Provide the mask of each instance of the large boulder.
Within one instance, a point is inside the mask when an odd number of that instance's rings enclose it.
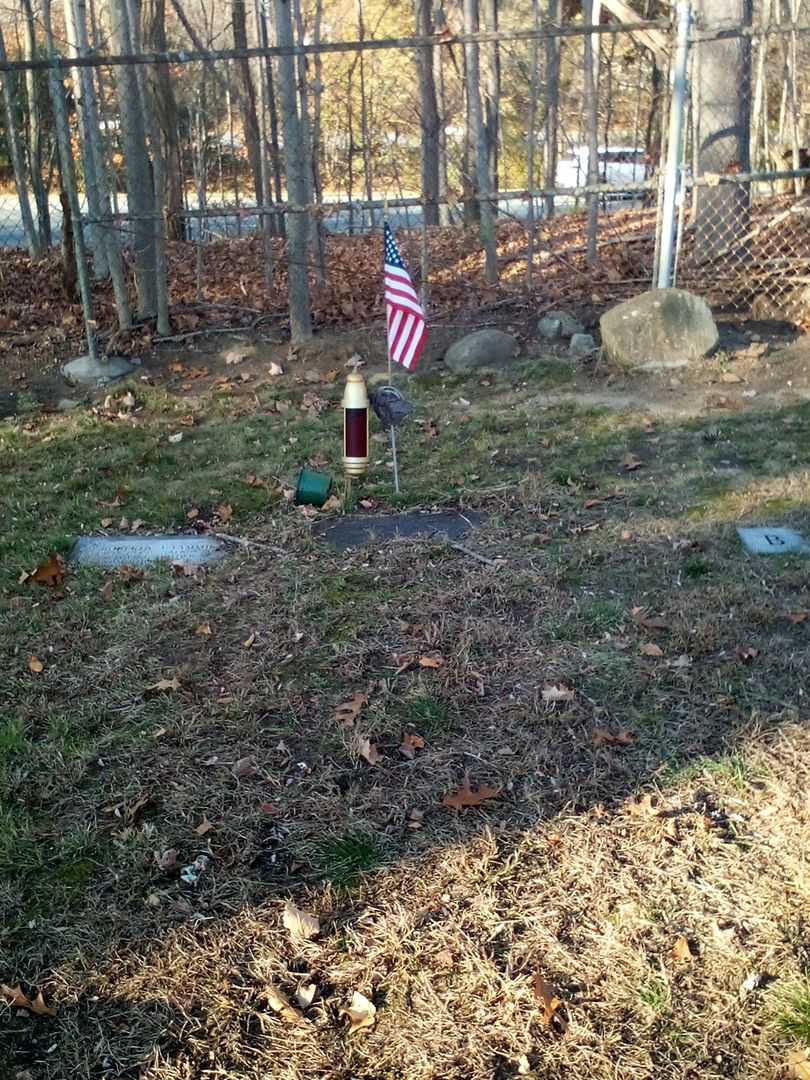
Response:
[[[454,373],[462,373],[481,368],[498,368],[504,366],[516,356],[519,347],[516,339],[509,334],[496,329],[483,329],[468,335],[452,344],[445,352],[444,361],[447,367]]]
[[[651,290],[616,306],[604,314],[600,321],[603,350],[609,360],[624,368],[644,370],[651,370],[681,367],[712,352],[718,344],[718,332],[708,305],[700,298],[684,290],[672,288]]]

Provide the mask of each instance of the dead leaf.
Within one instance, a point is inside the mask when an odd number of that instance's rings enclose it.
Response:
[[[680,935],[676,940],[672,949],[672,956],[675,963],[687,963],[694,959],[695,954],[691,945],[687,937]]]
[[[726,371],[721,374],[721,382],[728,384],[735,384],[743,381],[740,375],[730,371]]]
[[[106,529],[111,527],[113,523],[113,518],[106,517],[101,519],[100,524],[101,527]]]
[[[279,364],[272,360],[268,369],[268,375],[275,377],[280,376],[284,374],[283,369]]]
[[[337,706],[334,712],[334,718],[342,727],[351,728],[364,705],[368,704],[368,696],[359,691],[353,695],[352,699]]]
[[[234,765],[231,771],[233,776],[237,779],[245,779],[253,777],[259,772],[254,760],[251,756],[247,756],[238,760]]]
[[[655,658],[662,658],[664,655],[663,651],[656,643],[645,643],[640,646],[639,652],[642,655]]]
[[[252,632],[247,639],[242,642],[243,647],[248,649],[253,647],[256,641],[257,637],[256,632]]]
[[[190,521],[194,521],[199,517],[200,513],[199,509],[195,507],[189,510],[186,515],[186,519]]]
[[[444,666],[445,662],[444,658],[439,653],[433,653],[421,656],[420,655],[418,662],[420,667],[431,669],[438,669]]]
[[[789,1054],[784,1064],[787,1077],[791,1080],[810,1080],[810,1050],[806,1049],[802,1049],[793,1052]]]
[[[226,523],[233,517],[233,507],[229,504],[223,504],[216,507],[216,515],[222,523]]]
[[[296,907],[293,903],[288,900],[285,904],[282,920],[284,926],[294,939],[309,941],[316,937],[320,934],[320,923],[317,917]]]
[[[183,439],[183,432],[178,432],[168,436],[168,442],[171,444],[179,444]]]
[[[53,554],[29,574],[22,575],[19,583],[32,583],[44,585],[48,587],[56,587],[63,582],[65,575],[65,561],[59,554]]]
[[[586,511],[597,507],[603,504],[603,500],[599,498],[592,498],[594,499],[589,499],[584,502],[583,507]]]
[[[559,995],[557,988],[547,981],[540,972],[536,972],[533,983],[534,993],[542,1008],[541,1023],[545,1026],[559,1035],[565,1034],[568,1026],[568,1017],[564,1001]]]
[[[30,655],[28,662],[28,666],[30,671],[35,674],[41,674],[44,670],[44,664],[39,658],[34,655]]]
[[[56,1016],[56,1010],[45,1005],[41,989],[33,999],[26,995],[19,984],[13,988],[3,984],[0,987],[0,995],[7,1005],[11,1008],[25,1009],[37,1016],[48,1017]]]
[[[292,1023],[300,1023],[304,1018],[300,1010],[291,1004],[287,997],[279,990],[275,987],[271,986],[266,989],[265,994],[269,1007],[280,1015],[286,1021]]]
[[[631,472],[636,470],[643,466],[642,460],[632,453],[628,453],[625,457],[622,462],[625,471]]]
[[[202,822],[193,829],[196,835],[201,837],[206,835],[214,829],[214,824],[204,815]]]
[[[187,563],[181,562],[172,562],[171,567],[173,572],[176,577],[193,577],[199,572],[201,568],[200,564]]]
[[[357,738],[357,750],[360,756],[371,765],[375,765],[379,763],[383,757],[378,750],[376,744],[372,743],[368,738]]]
[[[166,692],[180,690],[182,686],[176,676],[171,679],[162,679],[151,685],[146,687],[144,692]]]
[[[196,636],[211,636],[212,632],[211,627],[209,623],[204,623],[197,626],[194,632]]]
[[[161,871],[166,872],[175,868],[177,864],[178,853],[176,849],[167,849],[162,851],[158,850],[154,851],[154,860],[157,866]]]
[[[449,970],[453,968],[455,962],[453,954],[449,949],[443,949],[434,955],[434,962],[437,968],[444,970]]]
[[[803,611],[786,613],[786,618],[795,625],[803,624],[810,617],[810,613]]]
[[[627,801],[626,806],[630,813],[637,816],[657,816],[660,810],[658,798],[648,793],[635,797]]]
[[[266,486],[264,481],[255,473],[251,473],[245,478],[244,483],[248,486],[255,488],[261,488]]]
[[[418,734],[409,732],[404,735],[403,740],[399,748],[399,752],[405,757],[409,759],[414,759],[417,750],[425,747],[425,740]]]
[[[548,704],[552,704],[560,702],[569,702],[574,700],[575,694],[575,690],[557,685],[547,684],[545,688],[541,691],[541,696],[543,701]]]
[[[665,618],[658,616],[649,616],[644,613],[644,609],[635,606],[631,613],[636,622],[643,627],[647,629],[665,631],[670,629],[669,624]]]
[[[759,650],[753,647],[747,646],[748,647],[738,646],[735,650],[735,654],[740,661],[745,664],[750,663],[759,655]]]
[[[376,1018],[376,1008],[372,1002],[360,992],[354,991],[351,1003],[348,1008],[341,1010],[340,1016],[346,1016],[350,1022],[348,1033],[350,1035],[365,1028],[374,1026]]]
[[[635,734],[628,729],[624,728],[614,732],[602,727],[596,727],[591,734],[591,740],[594,746],[598,748],[605,746],[632,746],[635,740]]]
[[[303,1009],[307,1009],[311,1006],[317,995],[318,989],[316,983],[302,983],[297,989],[295,995],[296,1003]]]
[[[112,601],[114,585],[113,579],[108,579],[101,587],[99,591],[103,601],[108,602]]]
[[[442,803],[445,807],[458,810],[468,807],[477,807],[487,800],[497,798],[501,792],[500,788],[496,789],[485,785],[472,790],[470,786],[469,776],[465,774],[461,787],[454,793],[446,795],[442,798]]]

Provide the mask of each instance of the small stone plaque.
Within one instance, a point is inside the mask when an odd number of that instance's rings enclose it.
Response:
[[[387,515],[347,516],[335,522],[316,523],[315,529],[328,543],[341,550],[363,546],[373,541],[383,542],[398,538],[435,536],[440,539],[458,539],[471,528],[477,527],[484,523],[485,515],[470,510],[464,515],[454,512],[420,513],[416,512]]]
[[[215,538],[203,536],[160,536],[144,537],[122,536],[95,536],[77,538],[69,553],[69,561],[79,564],[110,568],[126,565],[141,567],[157,561],[165,561],[201,565],[217,562],[225,556],[225,546]]]
[[[810,554],[810,544],[798,533],[788,528],[749,527],[736,529],[744,546],[749,553],[762,555]]]

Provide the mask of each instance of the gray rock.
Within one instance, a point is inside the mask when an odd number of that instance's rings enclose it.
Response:
[[[596,343],[592,335],[585,333],[576,333],[572,335],[568,351],[568,355],[574,358],[581,358],[593,352],[597,347]]]
[[[63,375],[68,382],[74,385],[88,385],[102,387],[133,372],[134,366],[130,360],[120,357],[111,356],[98,358],[93,362],[88,355],[83,355],[66,363],[62,369]]]
[[[626,369],[657,370],[682,367],[710,353],[717,347],[719,335],[708,305],[700,298],[682,289],[654,289],[620,304],[605,313],[600,320],[603,349],[608,360]]]
[[[456,373],[461,373],[481,368],[498,368],[506,364],[514,358],[518,351],[518,343],[514,337],[497,329],[482,329],[466,336],[450,346],[445,353],[444,360],[448,369]]]
[[[562,321],[558,318],[553,318],[548,314],[539,320],[537,327],[538,336],[547,340],[555,340],[562,337]]]

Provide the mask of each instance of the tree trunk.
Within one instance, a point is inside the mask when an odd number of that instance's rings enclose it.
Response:
[[[179,136],[177,105],[168,64],[157,64],[149,68],[151,87],[161,138],[162,152],[166,168],[166,181],[167,233],[170,240],[181,241],[186,239],[185,220],[183,216],[184,204],[183,164]],[[151,49],[157,52],[167,52],[167,42],[165,20],[165,0],[151,0],[147,26],[145,35]]]
[[[496,40],[482,45],[483,55],[483,87],[485,111],[484,115],[489,175],[493,190],[499,190],[499,142],[500,120],[500,85],[501,81],[499,44]],[[498,31],[498,0],[481,0],[483,19],[483,29],[490,31]]]
[[[596,35],[588,34],[583,38],[584,58],[584,110],[587,127],[588,161],[587,184],[592,185],[599,183],[599,157],[597,79],[595,68],[598,45]],[[587,261],[589,266],[593,266],[597,260],[597,241],[599,197],[596,193],[589,193],[586,200],[588,211],[587,250]],[[586,0],[583,11],[586,24],[597,25],[599,18],[600,0]]]
[[[157,308],[154,203],[154,187],[147,147],[147,135],[137,75],[133,67],[124,65],[113,68],[118,94],[122,138],[124,151],[128,213],[132,216],[131,226],[132,246],[139,315],[143,318],[153,317]],[[109,12],[111,45],[114,52],[130,56],[134,50],[127,0],[110,0]]]
[[[87,237],[93,257],[93,265],[96,281],[108,278],[108,270],[103,230],[99,223],[104,215],[101,194],[99,172],[104,167],[101,159],[99,125],[91,70],[73,67],[71,73],[73,95],[79,120],[84,182],[88,211],[93,224],[88,224]],[[68,54],[73,58],[81,54],[79,20],[76,0],[63,0],[63,11],[66,30]]]
[[[313,141],[309,107],[307,57],[301,54],[298,58],[298,89],[300,104],[302,140],[306,166],[305,172],[307,185],[307,204],[312,205],[315,200],[315,179],[313,167]],[[313,257],[318,284],[323,285],[325,278],[325,268],[321,234],[318,214],[313,212],[307,215],[311,249]],[[304,45],[306,36],[300,0],[293,0],[293,11],[298,42]]]
[[[535,237],[535,204],[533,192],[535,185],[536,129],[539,93],[539,42],[536,38],[532,40],[530,59],[531,76],[527,139],[528,143],[527,160],[527,185],[529,196],[527,222],[527,256],[526,279],[527,289],[531,290],[533,283],[533,268]],[[533,24],[535,30],[540,28],[539,7],[539,0],[532,0]]]
[[[472,103],[472,97],[469,79],[468,53],[465,45],[463,52],[463,81],[465,117],[461,172],[463,208],[463,221],[467,226],[480,222],[480,203],[476,196],[478,192],[477,173],[477,141]]]
[[[371,163],[371,137],[369,128],[366,91],[365,68],[365,52],[361,50],[359,54],[358,66],[359,70],[360,110],[364,188],[365,199],[370,202],[373,197],[373,189]],[[365,35],[362,0],[356,0],[358,40],[363,42]],[[374,214],[372,209],[370,214],[372,229],[374,225]],[[365,219],[365,211],[362,212],[361,219]]]
[[[42,253],[38,234],[32,215],[25,172],[23,155],[19,135],[21,129],[17,115],[14,96],[14,86],[12,75],[5,70],[0,78],[5,106],[5,116],[8,147],[20,209],[21,218],[26,245],[31,259],[38,259]],[[7,57],[2,29],[0,25],[0,61],[6,61]]]
[[[749,38],[703,41],[697,47],[697,73],[696,84],[698,169],[701,175],[750,170],[751,49]],[[697,191],[695,256],[700,261],[710,261],[716,254],[734,251],[739,257],[745,254],[740,245],[749,230],[750,208],[750,190],[747,184],[722,183],[712,187],[699,187]],[[726,25],[747,26],[751,21],[751,0],[701,0],[701,16],[707,29]]]
[[[267,133],[267,85],[265,60],[260,58],[258,62],[259,98],[259,122],[261,165],[261,204],[267,206],[271,201],[271,190],[269,148]],[[263,240],[265,282],[269,293],[273,285],[273,244],[272,237],[275,230],[275,216],[263,213],[261,217]],[[266,21],[260,3],[255,0],[254,7],[254,16],[262,48],[268,46]]]
[[[493,209],[490,200],[486,197],[491,190],[486,139],[481,101],[479,47],[477,42],[468,40],[465,44],[468,101],[471,132],[476,153],[476,172],[480,213],[480,237],[485,256],[485,275],[488,283],[496,283],[498,279],[497,252]],[[464,0],[464,34],[476,34],[479,29],[478,9],[477,0]]]
[[[561,39],[551,37],[546,40],[545,60],[546,64],[545,102],[545,158],[544,185],[546,189],[553,190],[556,184],[558,153],[559,97],[560,75]],[[547,0],[547,20],[552,25],[556,25],[559,20],[559,0]],[[545,199],[545,216],[549,218],[554,216],[554,195],[547,195]]]
[[[294,58],[291,54],[279,57],[280,90],[284,135],[284,149],[289,200],[295,204],[305,204],[307,189],[307,170],[299,112]],[[292,213],[288,225],[288,261],[289,305],[291,340],[296,343],[308,340],[312,335],[307,255],[308,225],[306,214]],[[294,41],[290,0],[275,0],[277,45],[292,48]]]
[[[49,248],[52,242],[48,196],[48,192],[43,175],[45,160],[43,150],[43,134],[42,121],[43,115],[41,89],[37,74],[34,70],[27,70],[25,74],[26,91],[28,107],[29,170],[31,177],[31,184],[37,211],[38,240],[42,250]],[[36,56],[36,25],[31,0],[21,0],[24,17],[25,58],[32,61]]]
[[[92,68],[80,68],[77,76],[81,82],[85,113],[87,121],[86,136],[86,156],[92,156],[94,179],[101,224],[96,227],[100,236],[100,248],[103,252],[103,259],[95,263],[97,276],[104,268],[112,281],[119,328],[125,330],[131,328],[131,315],[128,289],[118,233],[110,214],[110,202],[106,163],[101,142],[98,102]],[[85,0],[75,0],[75,38],[76,54],[83,57],[90,54]]]
[[[416,50],[420,92],[421,150],[421,179],[424,222],[428,225],[439,225],[439,132],[440,124],[437,103],[433,61],[433,49],[422,48]],[[418,36],[430,37],[434,32],[431,5],[433,0],[415,0],[415,29]]]
[[[254,183],[254,189],[257,205],[262,202],[262,158],[259,126],[256,105],[256,95],[248,59],[237,60],[242,80],[241,106],[245,141]],[[246,12],[245,0],[231,0],[232,24],[234,47],[240,49],[247,49]]]
[[[442,46],[434,46],[432,53],[432,60],[434,72],[434,84],[437,102],[439,175],[438,180],[439,205],[438,210],[439,224],[446,227],[450,222],[448,199],[448,169],[446,123],[447,111]],[[443,11],[439,2],[434,21],[434,29],[444,28],[446,22]]]

